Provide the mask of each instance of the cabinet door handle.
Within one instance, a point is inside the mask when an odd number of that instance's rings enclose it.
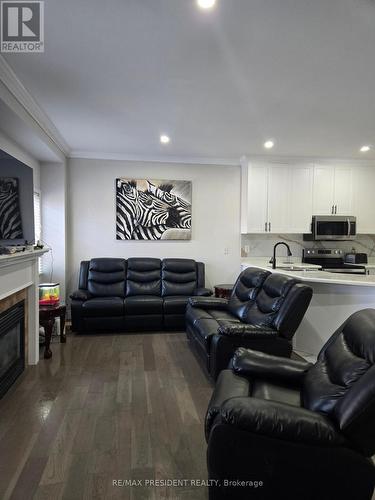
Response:
[[[271,232],[271,224],[269,221],[268,226],[268,231]]]
[[[265,222],[265,232],[267,232],[267,222]]]
[[[331,214],[334,214],[334,205],[332,205],[331,212]]]
[[[335,205],[335,214],[337,214],[337,205]]]

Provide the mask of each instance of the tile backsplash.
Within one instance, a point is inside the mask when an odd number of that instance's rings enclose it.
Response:
[[[273,251],[273,247],[276,242],[281,241],[287,242],[291,249],[293,255],[291,261],[301,260],[303,248],[319,247],[324,248],[337,248],[342,249],[346,252],[350,252],[353,248],[357,252],[362,252],[367,253],[369,258],[375,258],[375,235],[358,235],[356,239],[352,241],[325,242],[317,241],[304,241],[302,234],[241,234],[241,256],[244,257],[252,256],[256,257],[271,256]],[[283,255],[283,249],[279,248],[280,255]]]

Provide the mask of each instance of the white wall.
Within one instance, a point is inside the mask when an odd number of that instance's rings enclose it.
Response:
[[[1,132],[0,133],[0,149],[4,151],[15,158],[23,163],[33,169],[33,173],[34,189],[40,190],[40,166],[39,161],[34,158],[26,152],[17,144],[11,139]]]
[[[42,213],[42,239],[52,250],[43,257],[43,281],[48,282],[52,281],[60,283],[61,291],[61,295],[64,299],[65,293],[66,263],[66,249],[67,245],[66,236],[66,163],[41,163],[41,191]]]
[[[77,287],[80,261],[94,257],[119,257],[126,258],[139,256],[164,258],[169,257],[192,258],[206,263],[206,283],[208,287],[220,283],[233,282],[240,270],[240,168],[232,166],[195,165],[80,159],[70,159],[68,166],[68,257],[67,284],[68,292]],[[192,241],[117,241],[115,235],[115,179],[118,177],[181,180],[191,180],[193,193],[192,210]],[[224,255],[227,247],[229,255]]]

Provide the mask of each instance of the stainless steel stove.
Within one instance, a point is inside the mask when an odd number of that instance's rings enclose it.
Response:
[[[332,273],[357,274],[367,274],[364,266],[349,264],[345,264],[344,259],[345,254],[342,249],[333,248],[335,249],[312,248],[304,248],[302,260],[305,263],[313,264],[322,266],[322,270]]]

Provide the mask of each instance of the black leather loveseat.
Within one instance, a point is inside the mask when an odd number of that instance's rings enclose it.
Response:
[[[370,457],[375,453],[375,310],[367,309],[355,313],[335,332],[322,349],[315,364],[277,357],[241,348],[235,353],[231,368],[220,373],[206,416],[207,455],[209,476],[219,486],[210,488],[210,500],[284,499],[289,500],[371,500],[375,483],[375,467]]]
[[[95,258],[88,261],[81,262],[79,280],[79,289],[71,295],[72,330],[76,332],[115,331],[143,331],[167,329],[172,330],[184,330],[186,304],[190,296],[209,296],[212,292],[205,288],[205,267],[203,263],[188,259],[130,258],[126,260],[119,258]]]
[[[312,288],[301,284],[296,279],[256,268],[247,268],[240,275],[236,282],[229,301],[225,299],[215,298],[195,297],[190,299],[186,312],[186,326],[187,336],[204,362],[210,375],[216,379],[221,370],[227,368],[228,364],[236,349],[242,346],[280,356],[290,357],[292,349],[292,344],[291,340],[299,325],[307,309],[312,297]]]

